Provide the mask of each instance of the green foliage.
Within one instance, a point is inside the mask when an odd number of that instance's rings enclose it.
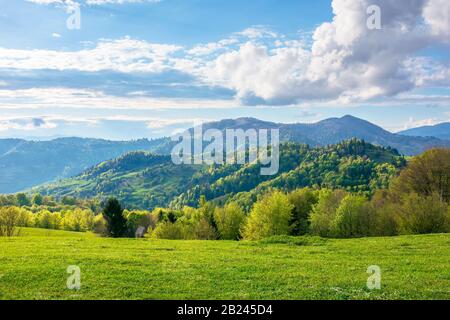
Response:
[[[336,214],[342,200],[346,196],[346,192],[339,190],[334,190],[324,189],[319,192],[318,203],[314,205],[312,211],[310,215],[310,227],[311,233],[315,235],[319,235],[325,237],[331,237],[335,236],[334,222],[336,217]]]
[[[108,235],[112,237],[117,238],[124,236],[127,230],[127,221],[124,216],[122,208],[118,200],[114,198],[110,198],[106,203],[102,213],[104,218],[108,222],[107,229]]]
[[[63,230],[79,232],[84,232],[88,231],[93,230],[94,224],[94,216],[93,212],[89,210],[75,209],[76,210],[67,211],[63,213],[63,217],[61,223],[61,225]]]
[[[242,227],[245,220],[245,215],[242,209],[236,204],[231,203],[222,208],[216,208],[214,215],[214,217],[221,240],[239,240]]]
[[[246,223],[243,233],[244,238],[248,240],[259,240],[267,237],[279,235],[288,235],[291,231],[290,223],[292,216],[293,205],[289,202],[289,198],[281,192],[277,191],[269,195],[265,196],[255,204]]]
[[[426,197],[413,193],[402,196],[402,204],[398,207],[399,211],[399,222],[401,234],[418,234],[439,233],[450,232],[450,219],[449,208],[447,204],[441,200],[441,195],[436,193]]]
[[[334,229],[333,234],[338,237],[345,238],[351,238],[369,236],[373,222],[372,208],[370,206],[369,202],[365,197],[356,195],[347,195],[341,202],[336,212],[336,216],[333,225]]]
[[[32,197],[32,202],[33,204],[38,206],[43,205],[43,198],[41,194],[38,193],[36,194]]]
[[[440,200],[445,201],[450,204],[450,148],[444,149],[432,149],[427,151],[423,154],[412,159],[409,163],[405,170],[403,170],[398,178],[393,183],[392,188],[398,198],[403,194],[416,193],[425,196],[431,196],[437,194],[440,198]]]
[[[153,239],[157,239],[178,240],[182,240],[186,239],[186,232],[184,229],[183,225],[180,223],[172,223],[167,221],[159,223],[156,228],[150,232],[149,236]]]
[[[304,235],[308,233],[310,225],[309,219],[310,213],[313,207],[318,201],[318,192],[313,190],[309,188],[302,188],[294,191],[288,194],[289,200],[294,207],[292,217],[291,223],[292,227],[292,235]]]
[[[370,196],[377,188],[387,188],[390,181],[405,164],[405,160],[394,150],[372,145],[360,140],[354,139],[331,146],[312,148],[306,145],[291,143],[285,143],[280,146],[280,170],[276,176],[264,176],[260,174],[261,165],[257,163],[245,165],[232,165],[194,166],[173,164],[169,156],[160,156],[143,152],[133,152],[112,160],[101,163],[78,176],[35,189],[43,194],[52,195],[58,199],[66,196],[81,198],[95,198],[102,200],[112,196],[120,200],[128,209],[139,210],[152,210],[158,207],[168,207],[180,210],[185,206],[197,206],[202,196],[209,202],[213,202],[218,205],[223,205],[229,202],[236,202],[248,213],[259,196],[274,188],[287,192],[306,187],[340,189],[344,189],[350,192],[362,192]]]

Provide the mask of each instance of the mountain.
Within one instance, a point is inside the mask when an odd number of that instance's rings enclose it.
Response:
[[[392,133],[381,128],[367,121],[351,116],[345,116],[341,118],[332,118],[311,124],[303,124],[299,123],[291,124],[284,124],[268,122],[252,118],[242,118],[235,120],[225,120],[206,124],[204,129],[215,128],[221,130],[228,128],[254,129],[252,128],[279,129],[281,140],[308,144],[312,146],[324,146],[338,143],[344,140],[355,138],[362,139],[373,144],[394,148],[404,155],[417,155],[433,147],[450,147],[450,141],[445,141],[432,137],[413,137]]]
[[[0,140],[0,193],[14,193],[40,184],[75,175],[92,166],[106,160],[117,157],[131,151],[142,150],[170,152],[163,149],[167,141],[163,139],[150,141],[145,139],[136,141],[120,142],[92,139],[70,138],[63,138],[50,141],[28,141],[17,139],[8,139]]]
[[[84,170],[101,162],[114,158],[131,151],[146,151],[158,154],[170,154],[174,143],[168,137],[150,141],[144,139],[135,141],[119,142],[94,139],[68,138],[61,138],[49,141],[28,141],[17,139],[8,139],[0,140],[0,193],[14,193],[34,186],[79,174]],[[214,128],[224,131],[228,129],[280,129],[281,141],[307,144],[313,147],[325,146],[353,138],[362,139],[376,145],[395,148],[405,155],[415,155],[433,147],[450,147],[450,142],[431,137],[415,137],[391,133],[369,122],[350,116],[339,118],[333,118],[312,124],[286,124],[263,121],[252,118],[241,118],[233,120],[225,120],[204,124],[204,131]]]
[[[260,174],[261,165],[257,163],[242,165],[221,165],[205,166],[177,165],[173,164],[170,157],[141,152],[134,152],[100,164],[75,177],[35,188],[31,191],[60,198],[66,196],[104,199],[114,195],[129,209],[150,209],[169,206],[179,208],[187,205],[195,207],[203,194],[207,199],[221,203],[233,198],[248,208],[262,191],[272,187],[288,190],[308,186],[339,187],[350,191],[371,193],[376,188],[386,187],[391,179],[406,162],[395,150],[372,145],[359,140],[354,139],[331,146],[315,148],[304,145],[292,143],[282,144],[280,152],[280,170],[276,176],[264,176]]]
[[[445,140],[450,140],[450,122],[446,122],[448,123],[443,123],[433,126],[425,126],[411,129],[399,132],[398,134],[409,136],[432,137],[434,137]]]

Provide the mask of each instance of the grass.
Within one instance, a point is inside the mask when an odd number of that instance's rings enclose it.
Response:
[[[327,240],[319,238],[299,238],[279,237],[259,242],[195,241],[161,241],[125,239],[103,239],[89,234],[31,229],[23,229],[20,238],[0,238],[0,299],[450,299],[450,235],[434,235],[344,240]],[[69,265],[78,265],[81,269],[81,291],[71,291],[66,288],[67,275],[66,270]],[[382,271],[382,289],[372,291],[367,288],[367,268],[372,265],[379,265]]]

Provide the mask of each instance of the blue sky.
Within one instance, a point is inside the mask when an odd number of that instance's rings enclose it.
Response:
[[[449,0],[406,0],[401,3],[393,0],[318,0],[314,1],[234,0],[0,0],[0,137],[28,137],[83,136],[119,139],[162,136],[190,126],[195,122],[248,116],[279,122],[315,122],[327,118],[350,114],[366,119],[392,131],[450,121]],[[381,29],[370,29],[365,22],[372,16],[366,11],[373,3],[380,8]],[[69,29],[66,22],[79,7],[81,29]]]

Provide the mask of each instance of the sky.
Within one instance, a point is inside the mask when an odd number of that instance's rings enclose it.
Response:
[[[0,0],[0,138],[42,139],[66,136],[92,137],[119,140],[167,136],[201,121],[246,117],[285,123],[309,123],[349,114],[368,120],[392,132],[450,121],[450,0],[246,0]]]

